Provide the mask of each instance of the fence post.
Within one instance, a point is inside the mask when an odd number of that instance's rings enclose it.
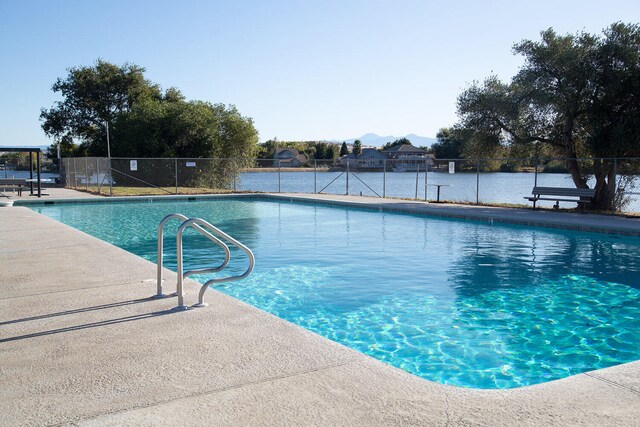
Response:
[[[538,171],[539,159],[537,156],[535,160],[534,178],[534,187],[537,187],[537,177]]]
[[[237,169],[236,158],[232,159],[233,163],[233,191],[236,192],[236,183],[237,173]]]
[[[100,195],[101,189],[101,187],[99,179],[99,157],[96,157],[96,183],[97,191]]]
[[[428,168],[428,158],[429,157],[425,158],[425,166],[424,185],[424,189],[425,193],[424,200],[426,203],[427,199],[427,186]]]
[[[65,159],[61,158],[58,158],[59,178],[61,184],[62,184],[63,188],[66,188],[67,184],[66,183],[67,178],[66,177],[67,171],[66,173]],[[5,178],[6,176],[6,162],[5,164]]]
[[[347,158],[346,178],[346,195],[350,194],[349,193],[349,169],[350,159]]]
[[[416,163],[416,174],[415,193],[415,197],[413,198],[417,199],[418,197],[419,176],[419,163]]]
[[[383,159],[383,198],[386,198],[386,159]]]
[[[317,194],[317,169],[316,171],[317,165],[317,161],[318,160],[314,159],[314,194]]]
[[[73,160],[74,170],[74,189],[77,189],[77,170],[76,163],[76,159],[74,156]]]
[[[89,191],[89,183],[88,166],[88,157],[85,157],[85,173],[86,187],[86,191]]]
[[[178,159],[176,158],[174,158],[174,176],[175,180],[176,194],[179,194],[179,190],[178,175]]]
[[[476,186],[476,205],[480,204],[479,203],[479,183],[480,163],[480,159],[477,159],[477,163]]]
[[[282,192],[281,191],[281,176],[280,163],[280,159],[278,159],[278,193]]]
[[[109,195],[112,196],[113,194],[112,188],[113,186],[113,177],[112,170],[113,172],[111,161],[111,157],[109,157]]]
[[[616,213],[615,212],[615,202],[617,190],[617,160],[618,159],[614,158],[613,171],[613,191],[611,204],[612,214]]]

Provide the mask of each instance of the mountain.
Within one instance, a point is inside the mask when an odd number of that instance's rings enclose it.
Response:
[[[388,142],[392,142],[396,140],[404,137],[411,141],[412,145],[417,147],[424,146],[430,146],[438,140],[435,138],[425,137],[413,134],[410,134],[402,136],[382,136],[372,133],[368,133],[358,138],[352,138],[338,141],[339,140],[331,141],[338,143],[344,141],[351,145],[356,139],[359,139],[364,146],[382,146]]]

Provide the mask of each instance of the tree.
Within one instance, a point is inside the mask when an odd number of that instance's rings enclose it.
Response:
[[[177,88],[169,88],[163,94],[159,87],[144,78],[144,68],[128,64],[118,66],[99,60],[94,67],[71,68],[66,79],[58,79],[52,88],[63,95],[63,101],[56,102],[51,109],[41,111],[42,127],[46,134],[54,138],[68,154],[72,150],[74,155],[106,156],[107,152],[106,141],[106,126],[109,125],[112,153],[114,157],[210,157],[229,158],[254,157],[259,136],[251,118],[243,117],[234,105],[227,106],[200,101],[187,101]],[[82,143],[73,150],[69,149],[75,139]]]
[[[314,156],[315,159],[322,160],[332,160],[337,157],[339,153],[336,144],[329,143],[323,142],[318,142],[314,144],[316,149]],[[340,154],[342,151],[340,149]]]
[[[126,157],[161,157],[246,158],[254,156],[258,140],[258,135],[250,118],[242,117],[235,107],[198,101],[185,102],[181,101],[169,102],[162,100],[147,100],[137,104],[129,114],[119,116],[114,125],[112,133],[115,140],[119,141],[118,155]]]
[[[356,139],[353,144],[353,147],[352,152],[356,157],[359,156],[362,152],[362,145],[360,140],[358,139]]]
[[[343,142],[340,149],[340,154],[339,152],[340,157],[344,156],[349,154],[349,151],[346,142]]]
[[[118,116],[129,112],[140,99],[160,99],[162,96],[158,85],[153,84],[144,78],[145,69],[136,65],[128,64],[117,66],[99,59],[93,67],[81,67],[71,68],[66,79],[58,78],[51,88],[55,92],[59,92],[65,100],[56,102],[50,110],[42,109],[40,116],[44,132],[55,140],[69,142],[76,139],[88,146],[90,152],[92,145],[106,145],[106,127],[111,126]]]
[[[396,146],[403,145],[407,145],[405,144],[411,145],[411,141],[405,137],[402,137],[392,142],[388,142],[382,146],[381,150],[385,150]]]
[[[504,83],[494,76],[489,77],[481,84],[475,83],[458,97],[459,127],[472,132],[469,143],[480,149],[493,150],[503,145],[541,145],[566,159],[566,165],[577,188],[585,188],[590,174],[594,175],[596,194],[591,207],[597,209],[611,208],[615,175],[612,161],[605,158],[640,155],[640,25],[616,23],[609,27],[602,36],[594,36],[583,32],[572,35],[559,36],[551,28],[541,33],[541,42],[524,40],[513,47],[514,53],[525,56],[525,63],[509,83]],[[576,160],[586,156],[602,157],[588,163]]]
[[[437,159],[459,159],[463,158],[462,152],[464,145],[464,141],[456,131],[452,128],[441,128],[436,135],[437,141],[430,148]]]

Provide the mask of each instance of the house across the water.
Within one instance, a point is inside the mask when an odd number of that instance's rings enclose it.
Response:
[[[296,149],[290,148],[282,148],[275,150],[273,158],[273,166],[288,167],[298,167],[307,161],[307,157],[303,154],[299,153]]]
[[[352,154],[342,156],[339,161],[341,167],[346,167],[348,161],[349,169],[365,171],[381,171],[386,169],[386,171],[418,171],[431,170],[434,164],[433,156],[422,149],[408,144],[404,144],[389,148],[381,152],[374,148],[364,148],[361,154],[357,157]]]
[[[409,144],[404,144],[391,147],[383,151],[382,153],[387,160],[387,170],[400,171],[418,171],[431,170],[434,164],[433,156],[422,149]]]

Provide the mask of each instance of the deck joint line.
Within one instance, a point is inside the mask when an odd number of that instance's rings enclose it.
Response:
[[[240,389],[248,386],[257,385],[294,377],[350,365],[356,364],[359,362],[355,359],[339,363],[326,365],[312,369],[300,371],[248,382],[210,390],[204,390],[187,395],[149,404],[145,404],[113,412],[104,412],[89,416],[75,421],[77,422],[90,420],[105,416],[121,414],[138,410],[155,407],[186,399],[202,397],[208,395],[213,395],[231,390]],[[64,423],[59,425],[65,425]]]
[[[617,383],[617,382],[595,375],[589,372],[583,374],[589,377],[609,384],[626,390],[638,395],[640,395],[640,391],[637,390],[625,385]]]

